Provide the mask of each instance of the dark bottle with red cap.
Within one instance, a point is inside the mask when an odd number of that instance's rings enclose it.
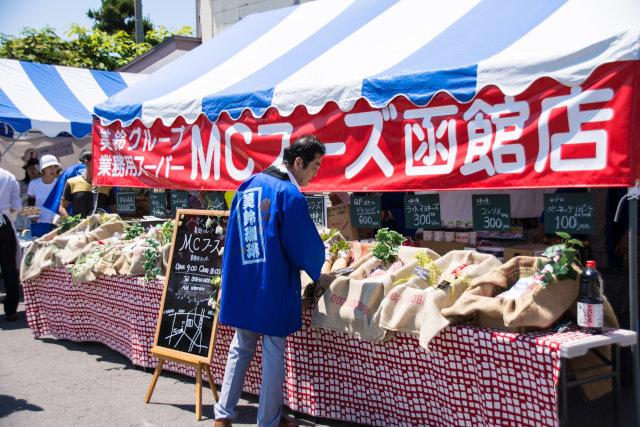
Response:
[[[586,268],[580,276],[579,292],[577,306],[577,320],[578,326],[581,331],[593,334],[601,334],[603,331],[603,282],[601,277],[597,270],[595,261],[589,260],[586,265]]]

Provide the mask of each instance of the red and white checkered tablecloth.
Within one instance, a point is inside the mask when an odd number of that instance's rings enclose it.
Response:
[[[310,310],[303,315],[303,328],[288,339],[285,399],[290,409],[314,416],[380,426],[450,426],[465,425],[507,426],[520,425],[557,426],[556,388],[560,366],[559,348],[562,343],[587,338],[580,332],[561,333],[541,332],[518,334],[467,325],[449,327],[431,341],[429,355],[419,346],[417,337],[402,333],[382,344],[370,344],[347,334],[310,328]],[[36,278],[23,283],[28,324],[36,337],[47,335],[74,341],[95,341],[103,343],[129,358],[135,365],[154,368],[158,361],[149,354],[154,340],[163,282],[146,283],[139,277],[100,277],[96,282],[75,284],[64,267],[47,270]],[[233,333],[232,328],[221,325],[211,368],[214,383],[221,384],[228,349]],[[259,347],[247,374],[244,391],[259,394],[261,361]],[[166,361],[162,368],[195,377],[194,368]]]

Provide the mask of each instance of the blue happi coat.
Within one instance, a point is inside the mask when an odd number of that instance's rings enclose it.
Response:
[[[314,281],[318,280],[324,260],[324,246],[309,213],[306,199],[293,183],[289,181],[288,175],[271,166],[265,172],[254,175],[241,184],[233,199],[224,248],[220,314],[220,323],[268,335],[288,336],[302,327],[300,270],[304,270]]]

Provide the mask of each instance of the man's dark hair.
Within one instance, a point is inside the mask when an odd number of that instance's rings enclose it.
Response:
[[[92,157],[92,150],[88,149],[84,149],[86,150],[83,150],[79,157],[79,161],[82,162],[86,161],[84,160],[91,161]]]
[[[296,158],[301,157],[303,161],[303,168],[306,168],[309,163],[315,159],[317,154],[324,155],[326,154],[326,149],[323,143],[315,136],[309,134],[298,137],[292,145],[284,149],[283,157],[283,161],[286,165],[293,166]]]

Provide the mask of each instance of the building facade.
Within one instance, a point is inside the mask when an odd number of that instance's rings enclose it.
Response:
[[[203,42],[215,36],[248,15],[254,13],[300,4],[311,0],[196,0],[196,12],[198,16],[197,23],[197,35]]]

